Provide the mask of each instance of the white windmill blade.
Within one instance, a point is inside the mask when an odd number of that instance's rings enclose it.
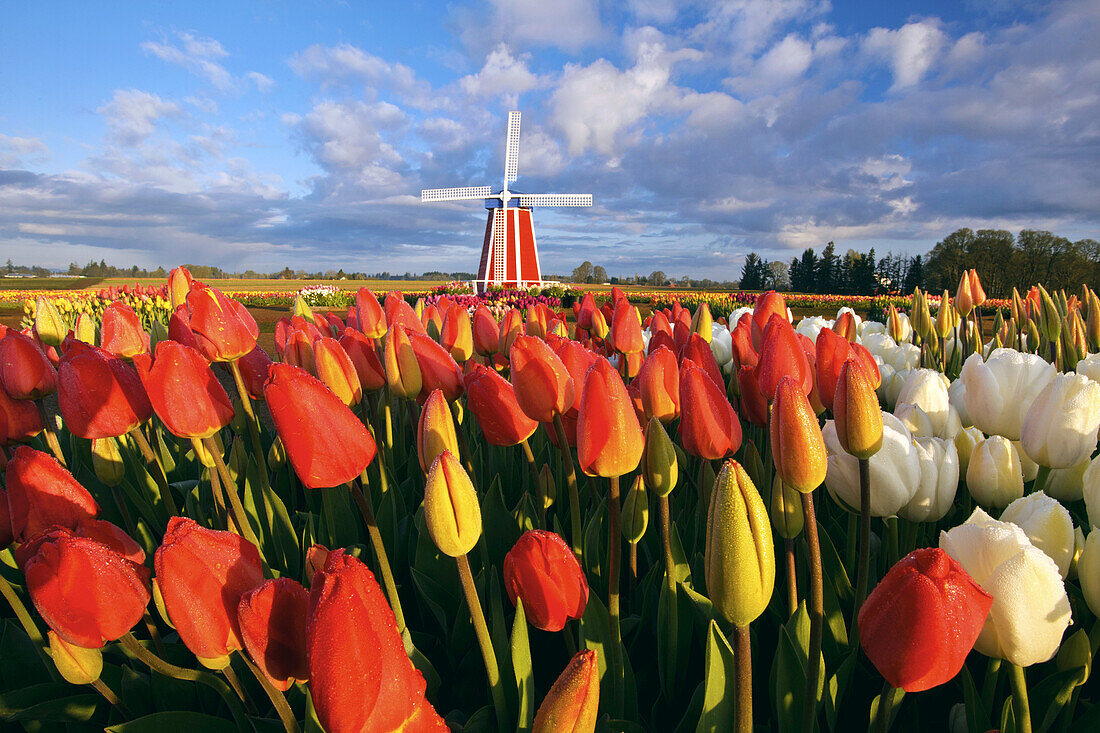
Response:
[[[515,197],[521,207],[553,206],[574,207],[585,207],[593,205],[593,194],[520,194]]]
[[[518,148],[519,142],[521,113],[518,111],[510,111],[508,118],[508,125],[505,160],[505,182],[510,183],[516,181],[518,173]]]
[[[441,189],[427,189],[421,191],[421,202],[448,201],[483,199],[491,196],[491,189],[488,185],[478,187],[447,188]]]

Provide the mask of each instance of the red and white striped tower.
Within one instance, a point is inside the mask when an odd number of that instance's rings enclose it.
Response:
[[[484,199],[488,215],[476,285],[480,292],[488,286],[525,287],[540,284],[542,280],[531,209],[540,206],[591,206],[593,202],[592,194],[527,194],[509,191],[508,185],[516,180],[518,171],[518,150],[521,112],[509,111],[505,162],[504,183],[501,191],[493,194],[489,186],[422,190],[421,202],[450,201]]]

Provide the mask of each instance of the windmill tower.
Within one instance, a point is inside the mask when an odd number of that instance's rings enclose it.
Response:
[[[421,190],[421,202],[469,200],[483,199],[488,215],[476,285],[479,292],[492,285],[522,288],[540,283],[542,279],[532,219],[531,208],[545,206],[592,207],[593,199],[592,194],[531,194],[509,191],[508,185],[516,181],[518,168],[518,150],[521,112],[516,111],[509,111],[503,186],[500,192],[493,194],[490,186]]]

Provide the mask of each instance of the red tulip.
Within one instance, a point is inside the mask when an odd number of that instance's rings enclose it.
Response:
[[[145,553],[141,546],[123,530],[115,525],[104,520],[88,518],[81,518],[72,532],[77,536],[89,538],[106,546],[124,558],[140,566],[145,560]]]
[[[238,365],[246,390],[252,400],[263,400],[263,386],[267,378],[271,366],[273,362],[267,353],[258,344],[252,351],[239,359]]]
[[[373,393],[383,388],[386,384],[385,371],[374,346],[365,336],[355,329],[348,327],[340,338],[340,344],[348,355],[354,367],[363,391],[367,393]]]
[[[680,364],[689,359],[704,372],[719,388],[724,390],[725,380],[708,344],[700,335],[692,333],[679,355]]]
[[[684,450],[692,455],[709,460],[719,459],[733,454],[741,446],[742,432],[737,415],[730,404],[723,389],[690,360],[685,360],[681,366],[680,389],[681,419],[679,425],[679,431]]]
[[[19,446],[14,452],[7,466],[6,485],[11,527],[15,540],[22,542],[53,525],[74,529],[81,520],[97,517],[100,508],[89,492],[52,456],[25,446]]]
[[[426,682],[408,658],[394,615],[373,575],[362,562],[339,549],[329,553],[323,569],[315,574],[311,588],[306,636],[311,695],[320,723],[330,733],[401,730],[407,733],[448,733],[448,728],[425,697]]]
[[[14,539],[10,518],[7,494],[8,493],[0,488],[0,550],[6,548],[13,543]]]
[[[171,306],[174,310],[184,304],[186,297],[190,290],[193,280],[191,273],[185,267],[179,266],[172,269],[169,273],[167,281],[167,287]]]
[[[529,437],[538,428],[538,422],[528,417],[520,407],[513,385],[491,369],[478,365],[466,378],[466,403],[481,428],[487,442],[499,446],[510,446],[518,444]]]
[[[573,401],[566,411],[567,415],[575,415],[580,405],[585,377],[589,368],[596,362],[597,355],[589,349],[576,341],[561,338],[551,339],[547,342],[566,368],[573,381]]]
[[[385,310],[386,320],[391,328],[397,324],[401,324],[409,334],[418,333],[426,336],[426,331],[422,322],[413,309],[397,291],[390,291],[385,298]]]
[[[312,374],[316,372],[315,354],[313,347],[314,342],[305,330],[292,330],[288,335],[288,339],[282,355],[284,363],[299,367]]]
[[[505,557],[503,567],[505,587],[514,606],[518,596],[522,601],[527,622],[539,629],[552,632],[561,631],[570,618],[579,619],[583,616],[589,593],[588,583],[575,555],[561,537],[555,533],[541,530],[532,530],[524,533]]]
[[[759,357],[752,344],[752,319],[750,314],[745,314],[731,331],[731,341],[734,364],[736,368],[747,366],[754,369],[759,361]]]
[[[802,386],[804,393],[809,393],[812,386],[813,377],[807,358],[794,330],[786,318],[774,315],[764,330],[763,345],[760,351],[760,358],[754,372],[761,392],[770,402],[774,397],[776,388],[780,380],[786,376],[793,376]]]
[[[672,327],[667,317],[663,312],[658,310],[653,312],[650,322],[649,327],[651,338],[658,333],[665,333],[671,336],[672,332]]]
[[[37,406],[33,401],[12,399],[0,384],[0,445],[7,445],[14,442],[26,442],[43,430],[42,418]]]
[[[237,611],[241,639],[249,655],[275,688],[284,691],[288,690],[295,681],[306,681],[308,677],[308,664],[306,652],[306,633],[309,599],[309,592],[294,580],[284,577],[266,581],[242,595]]]
[[[546,342],[534,336],[518,336],[509,353],[512,380],[518,404],[528,417],[539,422],[550,423],[555,413],[562,414],[573,406],[575,399],[575,387],[573,378],[563,362]]]
[[[757,296],[752,314],[751,331],[752,344],[755,351],[760,354],[764,354],[763,339],[763,332],[773,315],[777,315],[784,320],[788,319],[786,302],[782,295],[774,291],[766,291]]]
[[[982,629],[992,604],[992,597],[976,583],[960,564],[939,548],[921,548],[911,553],[895,564],[867,598],[860,609],[858,619],[861,645],[876,668],[891,685],[909,692],[923,691],[947,682],[959,672]]]
[[[376,446],[372,435],[348,407],[321,382],[299,368],[284,364],[272,364],[264,393],[276,429],[287,451],[288,457],[298,476],[307,488],[325,488],[341,485],[360,475],[376,455]]]
[[[753,368],[743,365],[738,371],[737,376],[740,398],[740,414],[753,424],[759,427],[766,427],[768,420],[768,401],[760,390]]]
[[[831,329],[835,333],[849,342],[854,343],[857,337],[857,330],[854,316],[851,311],[846,310],[838,315]]]
[[[680,415],[679,379],[679,370],[676,358],[672,351],[664,347],[659,347],[648,355],[632,385],[637,385],[646,421],[654,417],[667,424]]]
[[[386,315],[373,292],[366,288],[360,288],[356,295],[356,303],[355,307],[357,326],[358,330],[362,332],[366,338],[375,339],[380,339],[386,334],[388,327]]]
[[[185,304],[175,308],[169,320],[168,329],[168,335],[169,339],[195,349],[201,353],[205,359],[210,360],[207,354],[203,351],[190,326],[189,316]],[[278,344],[279,340],[277,332],[276,343]],[[278,331],[278,324],[276,330]]]
[[[822,402],[826,408],[831,410],[842,364],[850,357],[855,357],[864,369],[876,389],[880,380],[877,364],[871,354],[862,345],[849,343],[847,340],[828,329],[823,329],[818,337],[815,350],[816,354],[815,363],[816,380],[819,384],[819,394]]]
[[[673,337],[670,332],[658,331],[651,336],[647,350],[648,353],[652,353],[662,346],[666,348],[674,354],[678,354],[679,350]]]
[[[328,556],[330,552],[325,546],[318,544],[314,544],[307,550],[306,555],[305,571],[307,583],[312,585],[312,580],[315,574],[323,569]]]
[[[613,477],[630,472],[638,465],[644,445],[644,436],[631,401],[622,379],[606,359],[601,357],[597,359],[586,375],[578,416],[577,431],[578,463],[586,474]]]
[[[592,329],[592,323],[593,313],[598,310],[596,306],[594,298],[590,291],[583,296],[576,315],[576,322],[578,327],[588,330]]]
[[[177,437],[201,439],[211,436],[227,425],[234,417],[234,409],[228,395],[217,379],[207,361],[195,350],[173,341],[162,341],[157,344],[153,360],[146,354],[135,354],[134,364],[152,406],[167,428]]]
[[[9,329],[0,341],[0,383],[9,397],[18,400],[36,400],[57,390],[57,374],[56,370],[45,354],[32,339],[13,329]]]
[[[148,352],[150,346],[149,335],[143,328],[137,315],[129,305],[122,301],[114,301],[108,305],[103,314],[101,328],[101,347],[112,354],[128,360],[139,354]]]
[[[290,331],[298,331],[304,334],[308,338],[308,342],[312,344],[326,335],[318,326],[316,322],[313,322],[301,316],[292,316],[290,320]],[[327,331],[327,322],[324,329]]]
[[[19,554],[30,598],[44,621],[64,641],[79,647],[97,649],[129,632],[142,618],[150,598],[148,569],[130,561],[94,539],[74,535],[67,527],[54,526],[20,547]]]
[[[421,316],[421,321],[425,328],[426,332],[434,337],[440,333],[442,326],[442,315],[439,310],[435,305],[428,305],[424,307]]]
[[[319,340],[314,344],[314,357],[317,376],[348,406],[356,405],[362,399],[362,389],[355,366],[346,351],[336,339],[327,337]]]
[[[616,350],[624,354],[640,353],[645,348],[638,311],[623,297],[615,306],[610,334],[610,339]]]
[[[486,306],[480,305],[475,311],[472,323],[472,332],[473,344],[475,352],[483,356],[490,356],[499,352],[499,326]]]
[[[462,395],[464,389],[462,372],[455,361],[447,351],[435,341],[426,335],[412,331],[408,331],[409,340],[421,373],[422,385],[420,393],[420,400],[426,399],[427,395],[436,389],[442,390],[448,401],[452,402]]]
[[[200,343],[200,349],[214,361],[232,361],[250,352],[256,346],[259,330],[254,318],[241,303],[231,299],[215,288],[205,286],[194,282],[186,300],[191,329]]]
[[[351,328],[357,330],[360,328],[358,317],[358,311],[354,306],[350,306],[347,310],[345,318],[345,328]]]
[[[156,580],[167,614],[184,644],[204,663],[215,668],[224,667],[231,652],[243,648],[237,610],[242,596],[264,581],[259,552],[253,544],[234,533],[207,529],[188,518],[176,516],[170,519],[163,540],[154,557]]]
[[[329,312],[329,313],[324,314],[328,324],[328,334],[337,339],[343,332],[346,326],[342,319],[334,313]]]

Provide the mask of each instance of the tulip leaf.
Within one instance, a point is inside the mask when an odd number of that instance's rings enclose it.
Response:
[[[899,711],[905,691],[898,688],[892,688],[876,696],[872,701],[870,711],[870,721],[876,721],[879,714],[879,709],[885,699],[889,696],[890,702],[890,706],[888,714],[889,719],[886,723],[886,729],[889,730]]]
[[[1000,729],[1000,733],[1016,733],[1017,729],[1012,702],[1012,697],[1010,694],[1005,700],[1002,710]]]
[[[410,571],[415,585],[444,632],[449,628],[447,620],[448,616],[448,609],[452,608],[457,599],[452,596],[430,576],[413,567]]]
[[[810,619],[803,600],[797,611],[780,630],[776,655],[773,665],[774,697],[780,730],[800,730],[802,716],[802,708],[808,670]],[[824,695],[826,672],[823,654],[818,659],[818,668],[816,698],[819,704]]]
[[[97,694],[81,694],[47,700],[20,710],[7,718],[11,722],[25,722],[43,723],[47,722],[62,723],[83,723],[88,721],[94,714],[99,703],[107,703]],[[74,689],[70,685],[69,692]]]
[[[708,625],[715,617],[713,605],[709,598],[699,593],[681,581],[678,585],[678,591],[683,592],[697,613],[703,625]]]
[[[238,729],[234,723],[225,719],[200,713],[187,711],[172,711],[155,713],[131,721],[106,728],[107,733],[189,733],[200,730],[206,733],[233,733]]]
[[[1039,711],[1044,711],[1041,724],[1035,729],[1041,733],[1049,730],[1059,715],[1068,703],[1076,686],[1081,683],[1083,668],[1075,668],[1051,674],[1046,677],[1029,691],[1029,701],[1033,716],[1033,720],[1038,720]]]
[[[858,653],[854,651],[847,655],[835,674],[830,677],[828,681],[827,693],[824,699],[826,720],[830,730],[836,730],[837,720],[840,709],[840,703],[844,696],[853,674]]]
[[[0,718],[8,719],[27,709],[48,701],[61,698],[74,690],[73,686],[64,682],[47,682],[0,693]]]
[[[30,638],[14,619],[7,619],[3,624],[3,634],[0,640],[0,677],[4,682],[4,689],[35,682],[47,682],[51,676],[45,666],[46,662]],[[1,578],[0,582],[8,582]]]
[[[979,693],[967,666],[964,664],[959,675],[963,685],[964,703],[968,733],[981,733],[989,728],[986,709],[984,707]]]
[[[534,689],[534,678],[526,619],[521,598],[517,597],[510,644],[510,650],[518,698],[517,731],[529,731],[533,724],[535,710]],[[571,633],[571,629],[564,632]]]
[[[677,522],[673,521],[670,524],[670,547],[673,560],[675,581],[690,587],[692,585],[691,578],[691,569],[680,538]]]
[[[483,534],[489,554],[490,563],[502,563],[505,556],[522,534],[514,515],[506,508],[499,480],[494,479],[483,502]]]
[[[490,566],[478,574],[482,576],[481,585],[488,585],[486,596],[488,602],[490,617],[490,631],[494,653],[497,657],[501,678],[506,680],[514,677],[511,656],[507,651],[509,647],[509,634],[505,620],[499,580],[500,574],[495,568]],[[505,685],[506,699],[510,711],[515,708],[516,691]],[[505,717],[511,717],[507,712]]]
[[[585,648],[596,650],[598,658],[601,690],[611,690],[610,681],[606,678],[609,655],[608,651],[611,635],[609,614],[604,604],[596,593],[591,593],[584,613],[580,621],[581,634]],[[601,707],[610,702],[610,695],[601,695]]]
[[[662,690],[667,698],[672,698],[674,691],[674,683],[678,680],[677,669],[677,659],[679,627],[677,612],[678,595],[674,585],[671,590],[666,582],[661,584],[658,606],[658,625],[657,646],[658,668]]]
[[[696,727],[696,733],[735,730],[735,702],[736,669],[733,649],[719,628],[717,622],[712,620],[709,629],[705,660],[705,687],[703,709]]]

